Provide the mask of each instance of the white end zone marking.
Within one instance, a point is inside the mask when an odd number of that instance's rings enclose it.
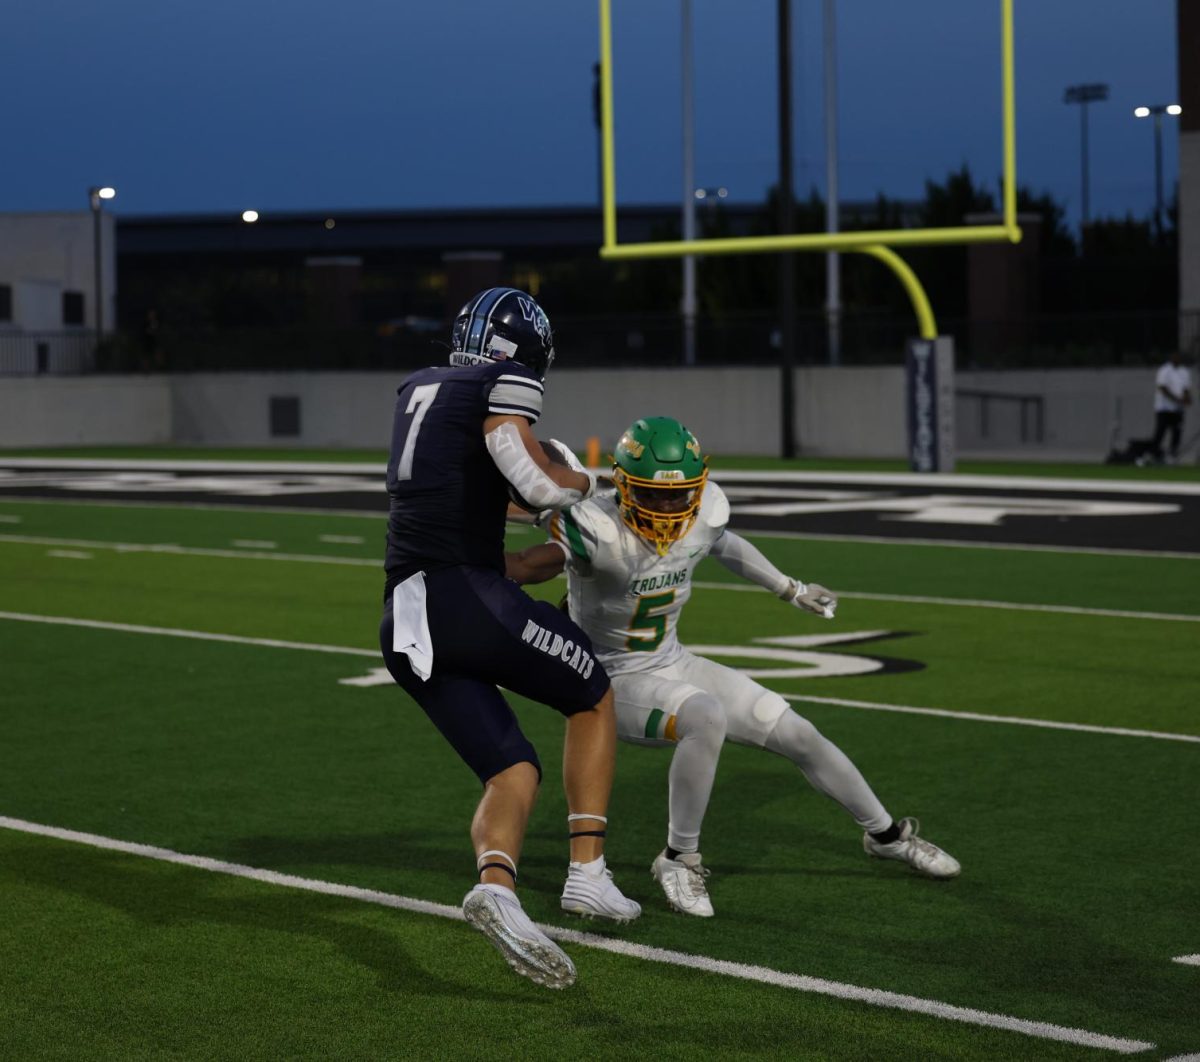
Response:
[[[1172,959],[1173,962],[1187,965],[1200,966],[1200,954],[1193,954],[1177,956]]]
[[[647,946],[548,925],[538,927],[555,939],[621,955],[826,996],[1012,1032],[1037,1038],[1130,1054],[1153,1050],[1156,1044],[957,1006],[939,1001],[881,990]],[[289,888],[345,898],[460,921],[464,918],[457,907],[341,884],[296,876],[147,845],[0,816],[0,828],[66,841]]]

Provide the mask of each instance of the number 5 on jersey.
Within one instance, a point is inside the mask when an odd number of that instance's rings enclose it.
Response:
[[[665,593],[640,598],[635,612],[631,620],[626,645],[627,650],[636,651],[651,652],[658,648],[666,634],[668,615],[654,610],[668,609],[673,603],[676,591],[672,590]],[[650,632],[647,637],[635,637],[635,632]]]

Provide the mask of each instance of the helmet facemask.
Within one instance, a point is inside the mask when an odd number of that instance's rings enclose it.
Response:
[[[673,544],[686,535],[695,522],[701,503],[708,470],[698,442],[687,428],[671,418],[649,418],[637,421],[619,440],[614,458],[613,478],[620,500],[619,509],[622,519],[632,531],[654,546],[660,556],[665,555]]]

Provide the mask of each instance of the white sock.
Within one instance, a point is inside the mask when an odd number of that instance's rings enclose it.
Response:
[[[594,877],[602,874],[605,868],[605,859],[602,853],[602,855],[591,861],[584,863],[575,863],[575,865],[580,867],[587,874]]]

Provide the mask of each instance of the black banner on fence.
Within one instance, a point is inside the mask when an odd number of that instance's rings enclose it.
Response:
[[[906,360],[906,395],[910,468],[919,472],[953,472],[955,458],[954,403],[954,362],[952,337],[940,337],[934,340],[909,339]]]

